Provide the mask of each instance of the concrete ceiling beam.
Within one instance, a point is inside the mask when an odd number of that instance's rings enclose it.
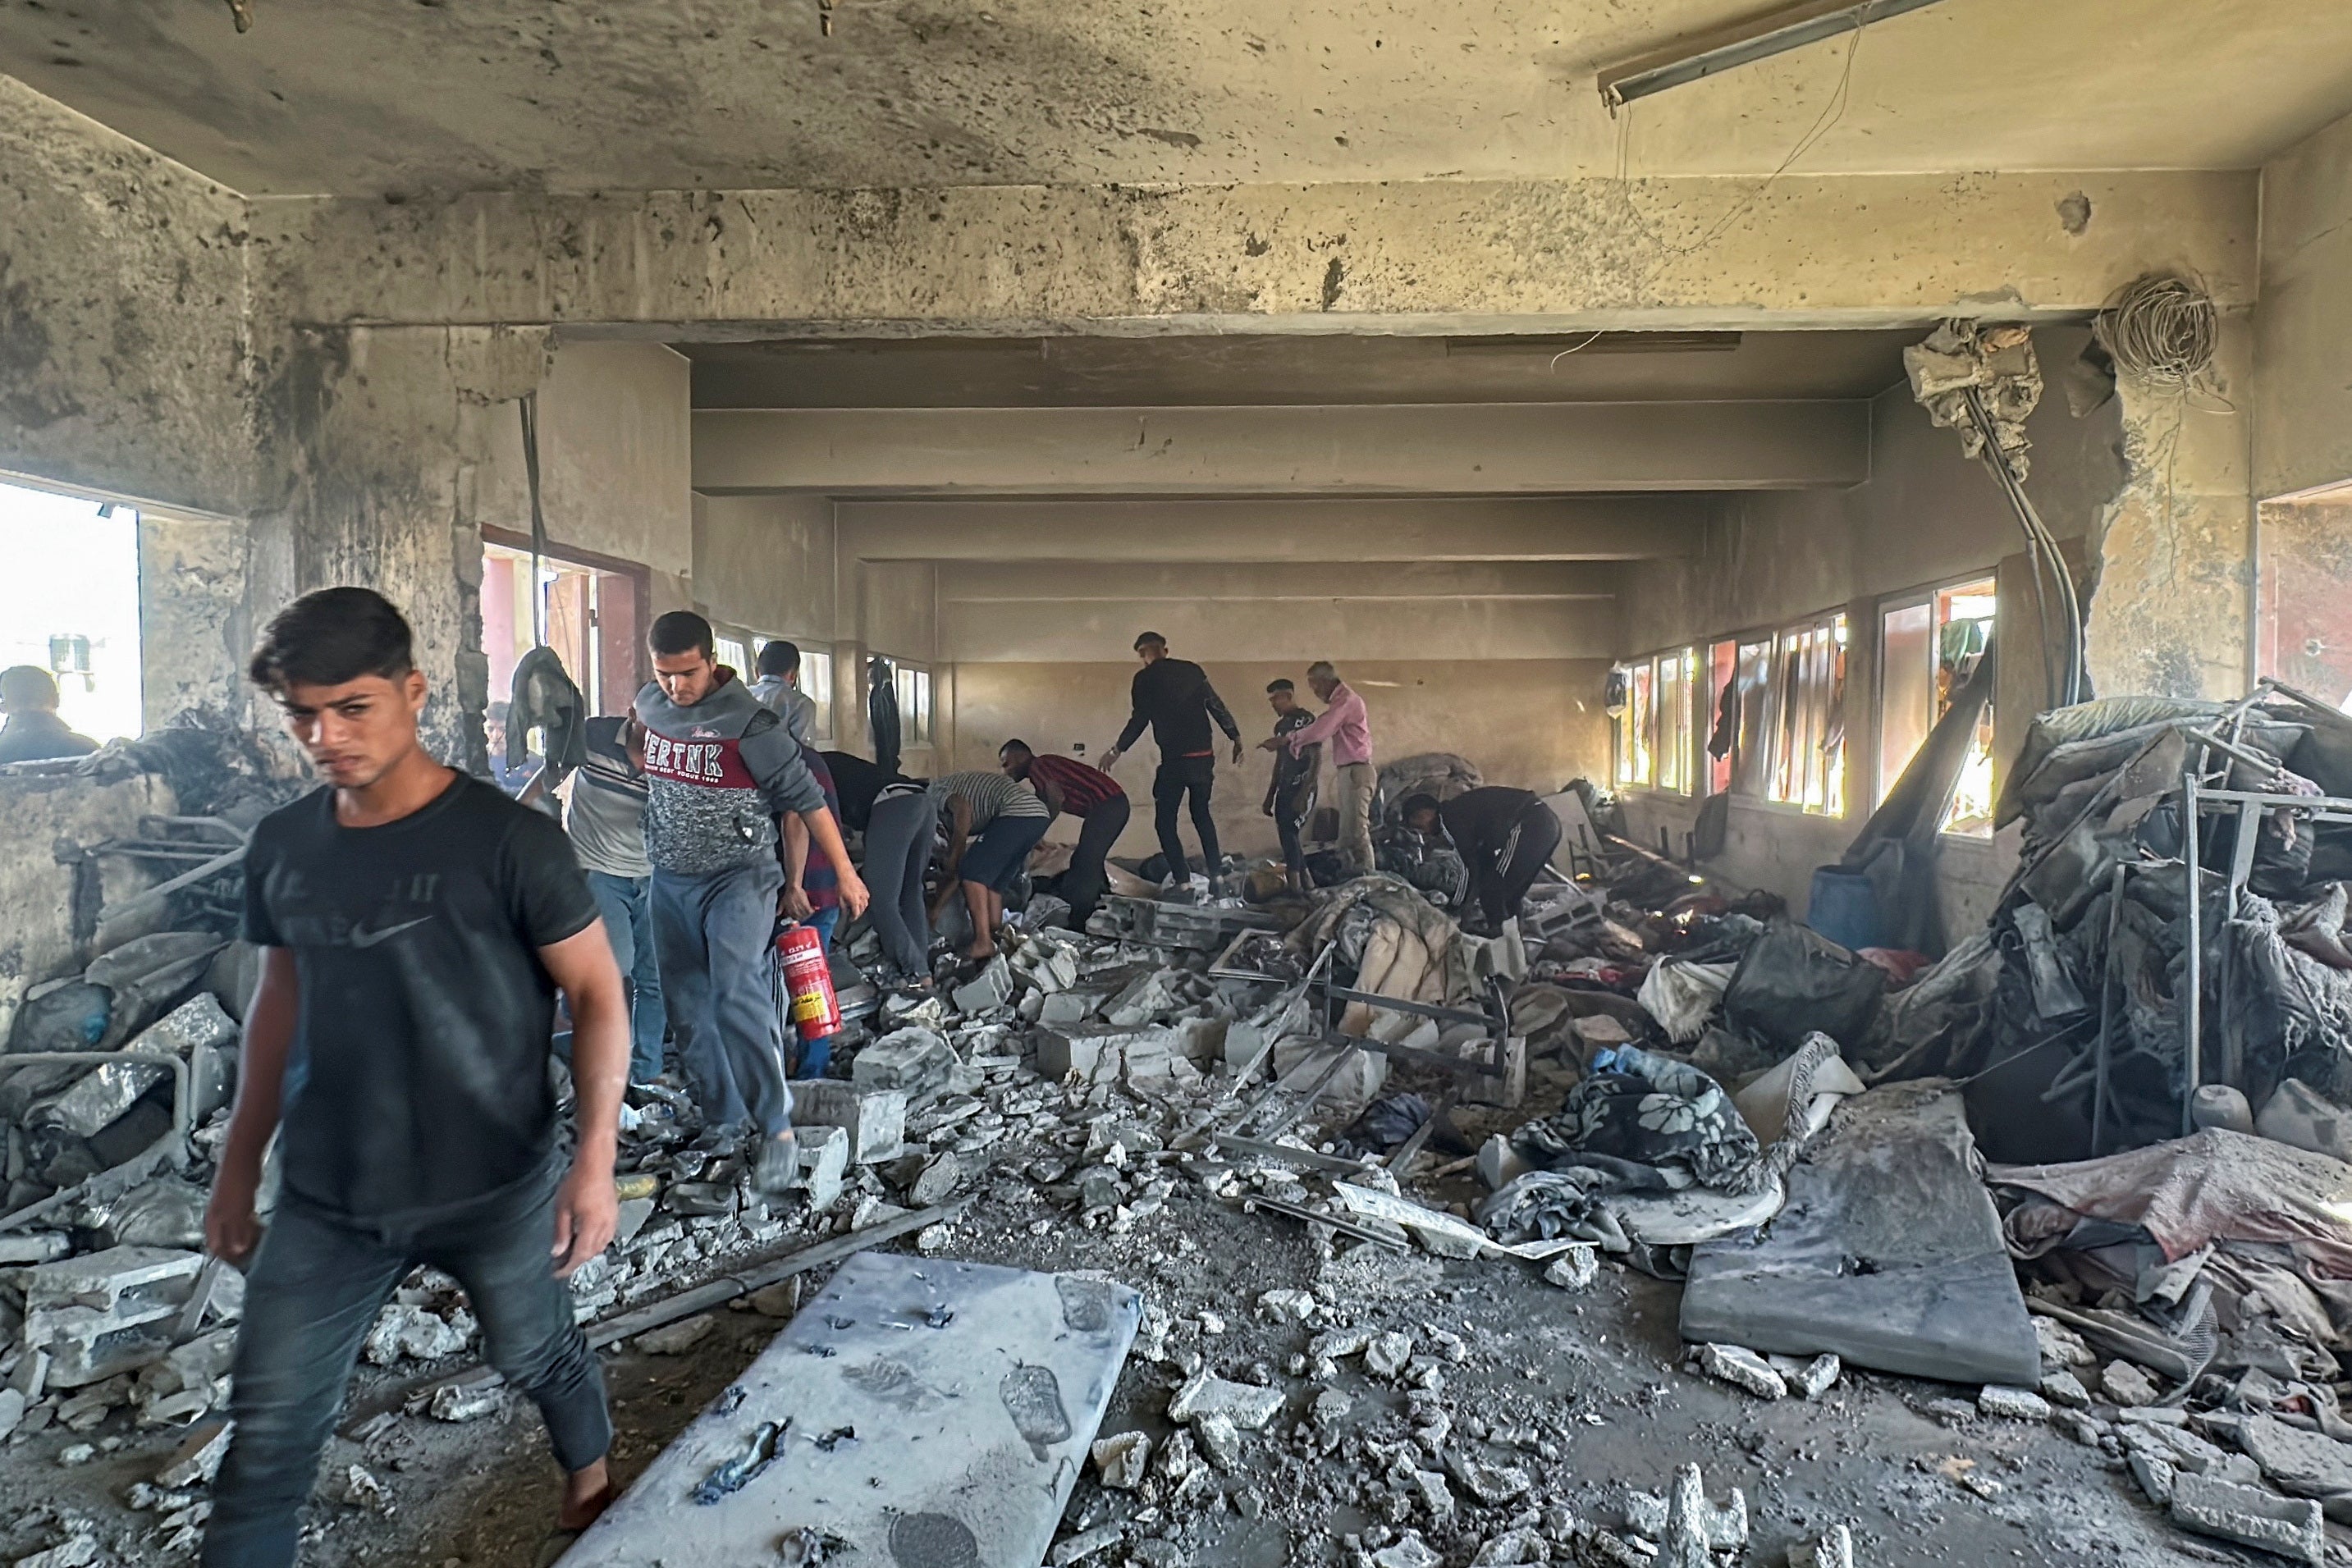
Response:
[[[1374,492],[1471,494],[1803,488],[1858,485],[1869,476],[1870,404],[1864,401],[1118,408],[702,411],[694,415],[694,486],[709,494],[797,488],[840,494],[858,492],[1250,494]]]
[[[1621,573],[1609,563],[1542,561],[1424,563],[1329,561],[1148,563],[1055,560],[1010,562],[966,561],[940,577],[937,592],[941,602],[1003,606],[1015,614],[1019,606],[1211,600],[1219,603],[1318,604],[1358,601],[1458,602],[1477,600],[1565,604],[1611,601],[1619,591]]]
[[[308,323],[526,325],[703,338],[950,333],[1560,331],[1584,329],[1916,326],[1957,315],[2016,319],[2095,311],[2127,281],[2158,267],[2200,276],[2224,307],[2249,304],[2254,293],[2258,175],[2251,171],[1788,175],[1773,181],[1705,177],[1218,185],[699,191],[613,193],[504,192],[409,199],[268,197],[251,204],[258,281],[292,319]]]
[[[1411,497],[1231,499],[843,500],[835,511],[840,552],[845,559],[978,562],[1229,563],[1610,561],[1689,553],[1721,505],[1708,497],[1649,497],[1498,498]]]

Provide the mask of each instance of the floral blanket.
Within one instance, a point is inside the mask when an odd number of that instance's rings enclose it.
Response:
[[[1587,1076],[1570,1091],[1557,1114],[1522,1125],[1511,1139],[1517,1153],[1541,1168],[1554,1169],[1583,1164],[1589,1156],[1651,1168],[1666,1186],[1696,1185],[1729,1192],[1753,1191],[1769,1176],[1759,1141],[1719,1083],[1697,1068],[1630,1046],[1601,1051]]]

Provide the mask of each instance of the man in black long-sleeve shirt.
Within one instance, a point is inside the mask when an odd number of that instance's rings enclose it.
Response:
[[[1214,774],[1214,751],[1210,727],[1212,719],[1232,743],[1234,763],[1240,764],[1244,754],[1237,725],[1199,664],[1169,657],[1166,639],[1157,632],[1146,632],[1133,644],[1143,664],[1132,683],[1132,714],[1115,746],[1104,755],[1101,766],[1108,772],[1150,725],[1161,758],[1154,783],[1156,828],[1174,885],[1184,886],[1190,870],[1178,829],[1178,810],[1187,799],[1213,894],[1223,865],[1210,803]]]
[[[1560,821],[1545,801],[1528,790],[1486,786],[1465,792],[1442,803],[1428,794],[1415,794],[1402,803],[1402,817],[1408,827],[1426,836],[1442,825],[1470,871],[1471,891],[1492,929],[1517,915],[1528,891],[1561,840]]]

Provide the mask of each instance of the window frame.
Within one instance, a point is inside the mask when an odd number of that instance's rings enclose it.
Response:
[[[1840,706],[1841,658],[1851,659],[1852,633],[1847,609],[1840,607],[1801,617],[1772,630],[1762,719],[1765,743],[1760,804],[1790,814],[1842,821],[1850,804],[1846,794],[1851,770],[1851,723],[1841,726],[1835,763],[1822,766],[1819,803],[1807,799],[1812,786],[1807,753],[1822,754],[1832,712]],[[1793,654],[1810,659],[1823,654],[1821,685],[1804,694],[1810,706],[1816,696],[1819,706],[1801,718],[1801,733],[1793,728],[1784,695],[1790,689],[1790,660]],[[1791,784],[1789,769],[1792,765],[1802,770]]]
[[[2000,612],[1998,569],[1987,568],[1959,574],[1881,598],[1874,610],[1878,631],[1873,699],[1873,710],[1877,730],[1873,749],[1875,778],[1872,798],[1873,810],[1884,803],[1887,791],[1900,779],[1901,769],[1887,777],[1883,738],[1886,728],[1887,674],[1891,664],[1885,647],[1885,620],[1890,614],[1923,607],[1928,610],[1927,647],[1930,662],[1930,706],[1938,706],[1938,695],[1933,685],[1933,667],[1948,621],[1941,607],[1946,597],[1982,586],[1994,602],[1993,622],[1997,634]],[[1993,836],[1990,823],[1981,831],[1960,831],[1949,826],[1949,810],[1937,829],[1939,835],[1958,841],[1983,842]],[[1941,710],[1930,713],[1920,744],[1944,716]],[[1998,719],[1998,694],[1985,704],[1993,718]]]
[[[894,692],[898,700],[901,748],[932,747],[935,744],[935,677],[929,664],[892,657]]]
[[[1699,750],[1694,723],[1696,644],[1687,644],[1619,662],[1612,672],[1624,676],[1626,702],[1612,722],[1612,789],[1689,799],[1699,793],[1695,762]],[[1638,775],[1627,766],[1633,756],[1640,757]],[[1675,760],[1671,782],[1666,767],[1670,752]],[[1672,727],[1666,722],[1670,703],[1675,711]],[[1677,672],[1670,683],[1665,676],[1670,665]]]

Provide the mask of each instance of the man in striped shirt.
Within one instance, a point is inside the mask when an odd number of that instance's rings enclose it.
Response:
[[[929,783],[928,796],[950,841],[945,862],[949,879],[930,914],[935,922],[960,884],[972,922],[973,938],[964,956],[982,962],[995,956],[995,932],[1003,915],[1004,893],[1025,868],[1028,853],[1043,837],[1051,815],[1045,805],[1027,785],[999,773],[975,770],[950,774]]]
[[[1122,789],[1108,773],[1066,756],[1035,754],[1024,740],[1012,739],[1000,747],[1000,763],[1006,776],[1027,782],[1053,812],[1080,818],[1082,825],[1069,869],[1061,881],[1062,895],[1071,906],[1072,927],[1083,930],[1107,886],[1106,858],[1129,821],[1130,805]]]

